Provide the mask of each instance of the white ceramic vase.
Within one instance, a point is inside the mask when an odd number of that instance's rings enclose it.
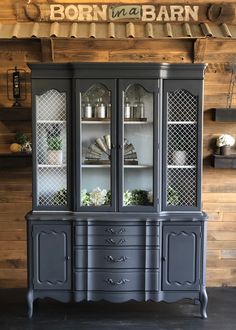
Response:
[[[181,166],[186,164],[186,162],[187,156],[186,151],[182,151],[178,150],[179,151],[175,150],[177,151],[173,151],[172,160],[174,165],[178,165]]]
[[[63,155],[62,150],[48,150],[47,159],[49,165],[61,165],[63,161]]]

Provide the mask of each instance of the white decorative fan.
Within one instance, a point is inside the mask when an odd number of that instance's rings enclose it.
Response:
[[[90,144],[87,150],[85,158],[84,164],[109,164],[110,162],[111,146],[111,140],[110,135],[105,135],[105,136],[97,138],[94,143]],[[127,139],[124,139],[124,163],[127,164],[137,165],[138,163],[137,158],[137,154],[133,145],[134,144],[128,143]]]

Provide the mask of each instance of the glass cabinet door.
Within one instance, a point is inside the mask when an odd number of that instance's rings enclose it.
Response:
[[[78,179],[79,203],[78,207],[84,209],[91,209],[92,211],[115,210],[115,173],[115,162],[115,146],[116,132],[114,123],[115,119],[115,80],[92,80],[84,79],[77,81],[77,103],[80,111],[77,111],[76,127],[78,127],[80,132],[77,141],[79,140],[80,146],[77,150],[78,151],[77,158],[80,170],[80,175]]]
[[[195,210],[200,209],[201,205],[200,195],[201,179],[201,159],[200,155],[201,149],[201,133],[197,126],[201,124],[202,117],[201,100],[201,91],[198,81],[167,80],[164,84],[164,127],[163,132],[164,148],[167,154],[163,158],[163,210]]]
[[[120,110],[119,117],[120,127],[119,150],[119,168],[121,172],[120,182],[120,208],[124,210],[135,211],[141,211],[143,208],[145,211],[157,209],[157,152],[158,148],[157,143],[157,119],[158,115],[157,102],[157,94],[158,92],[157,81],[143,80],[145,81],[134,81],[122,80],[120,83]]]
[[[68,165],[67,154],[68,136],[67,129],[69,106],[68,97],[70,93],[70,87],[68,81],[60,82],[54,81],[47,81],[49,88],[43,87],[34,93],[35,97],[33,101],[35,112],[36,130],[34,146],[34,161],[36,166],[36,170],[34,174],[34,184],[36,191],[34,202],[35,208],[42,209],[69,209],[68,186]]]

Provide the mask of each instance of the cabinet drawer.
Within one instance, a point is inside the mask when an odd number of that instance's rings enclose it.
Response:
[[[148,226],[140,225],[114,225],[113,223],[109,223],[105,225],[79,225],[75,225],[75,235],[100,235],[119,236],[126,235],[130,236],[134,236],[145,235],[145,234],[159,236],[159,225],[146,225]]]
[[[75,251],[75,268],[96,268],[113,269],[144,268],[152,268],[156,269],[160,267],[160,253],[159,249],[146,249],[116,248],[101,248],[103,249],[95,248],[97,249],[89,248],[90,249],[77,248]]]
[[[154,271],[153,272],[145,271],[147,272],[141,271],[114,271],[110,272],[102,271],[96,271],[82,272],[75,272],[75,289],[83,291],[86,287],[87,292],[88,291],[126,292],[131,291],[157,291],[159,286],[159,273]]]
[[[124,249],[119,248],[115,249],[111,248],[106,249],[88,249],[87,254],[87,268],[109,268],[113,269],[124,268],[145,268],[145,251],[141,249]],[[75,268],[83,268],[84,252],[86,253],[86,251],[81,249],[76,249],[75,256]]]
[[[98,235],[82,236],[78,235],[76,236],[75,237],[75,245],[78,246],[108,246],[112,247],[131,246],[158,246],[159,244],[159,236],[149,236],[145,237],[144,235],[142,236],[126,236],[128,235],[120,236]]]
[[[119,272],[121,271],[115,272],[93,271],[88,273],[88,290],[94,291],[98,290],[103,291],[133,291],[140,290],[140,291],[144,290],[144,272]],[[79,273],[76,273],[76,280],[75,278],[76,286],[76,290],[80,290],[80,284]]]

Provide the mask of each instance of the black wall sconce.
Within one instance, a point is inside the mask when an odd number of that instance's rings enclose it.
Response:
[[[21,107],[20,101],[24,101],[26,98],[26,71],[23,69],[19,69],[16,67],[12,69],[7,70],[7,95],[9,100],[13,100],[14,102],[12,106],[15,107]]]

